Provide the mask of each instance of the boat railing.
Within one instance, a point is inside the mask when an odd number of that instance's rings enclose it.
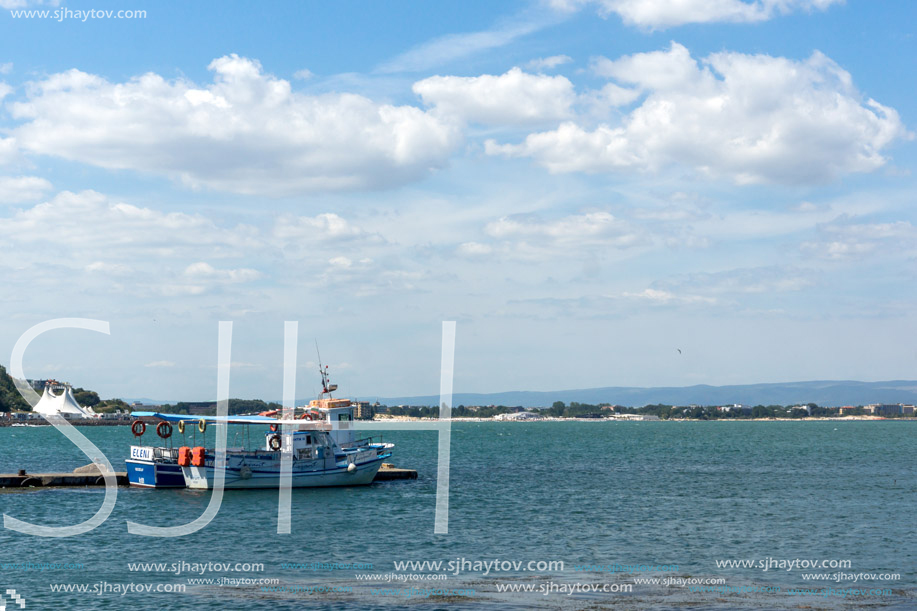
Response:
[[[153,455],[154,459],[177,460],[178,458],[179,448],[173,448],[157,447],[153,449]]]
[[[347,461],[351,463],[362,463],[368,461],[374,460],[379,457],[375,449],[359,450],[355,454],[347,453],[346,456]]]
[[[359,447],[368,445],[374,442],[375,437],[370,436],[357,440],[350,442],[346,442],[338,445],[343,449],[351,449]],[[381,443],[381,436],[380,441]]]

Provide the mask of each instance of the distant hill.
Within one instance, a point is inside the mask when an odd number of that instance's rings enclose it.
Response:
[[[685,405],[724,405],[738,403],[749,405],[784,405],[814,403],[824,407],[878,403],[917,403],[917,381],[896,380],[880,382],[838,381],[818,381],[720,386],[699,385],[684,387],[612,387],[539,392],[529,391],[515,391],[496,393],[454,393],[452,405],[497,405],[535,407],[547,407],[556,401],[596,404],[607,403],[636,407],[652,404]],[[440,397],[433,395],[408,397],[360,397],[364,400],[376,401],[388,405],[437,405]]]
[[[27,410],[31,408],[26,401],[21,396],[15,386],[13,379],[7,372],[3,366],[0,366],[0,412],[8,412],[16,410]]]

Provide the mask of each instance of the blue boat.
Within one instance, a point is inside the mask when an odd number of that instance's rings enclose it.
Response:
[[[178,448],[139,446],[131,446],[130,457],[126,461],[128,479],[131,486],[150,488],[185,488],[185,482],[182,469],[178,464]]]

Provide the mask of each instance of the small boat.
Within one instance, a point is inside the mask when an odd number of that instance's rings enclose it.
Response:
[[[171,446],[154,446],[132,445],[130,449],[130,456],[125,462],[130,486],[149,488],[185,488],[184,476],[177,461],[178,457],[178,449]],[[147,421],[152,419],[153,413],[149,412],[135,412],[134,416],[142,417],[133,421],[131,428],[133,433],[136,437],[141,438],[147,427]],[[163,420],[156,427],[158,435],[165,443],[172,437],[172,424]],[[185,428],[183,422],[179,429]]]
[[[128,479],[130,486],[150,488],[185,488],[184,476],[180,467],[177,462],[178,454],[178,448],[159,447],[131,446],[130,457],[126,462]]]
[[[193,489],[212,489],[218,471],[224,471],[224,487],[228,489],[261,488],[278,488],[282,483],[284,459],[290,460],[290,487],[318,487],[366,485],[371,483],[383,462],[391,453],[383,452],[377,447],[366,446],[343,449],[335,442],[327,430],[328,424],[319,422],[306,424],[299,421],[279,421],[306,429],[290,432],[272,431],[266,432],[264,448],[250,450],[240,449],[227,450],[222,464],[217,465],[215,451],[201,447],[179,449],[178,463],[182,469],[187,487]],[[250,424],[243,419],[235,419],[230,424]]]
[[[225,460],[220,469],[225,471],[225,488],[275,488],[281,485],[281,474],[284,455],[291,458],[291,486],[296,487],[347,486],[370,484],[385,459],[390,457],[394,444],[374,441],[371,437],[356,440],[352,427],[354,407],[350,400],[332,398],[330,393],[338,388],[329,382],[327,368],[319,365],[322,381],[322,393],[303,410],[294,410],[292,419],[284,420],[280,409],[255,415],[226,417],[178,415],[155,412],[133,412],[132,432],[139,438],[145,433],[147,422],[156,423],[156,433],[168,446],[131,446],[131,456],[126,460],[129,483],[133,486],[155,488],[185,487],[199,489],[212,488],[215,474],[215,450],[198,446],[172,446],[172,425],[176,424],[183,437],[186,426],[203,433],[209,425],[219,423],[230,425],[266,425],[270,428],[264,435],[264,447],[256,449],[235,448],[227,450]]]

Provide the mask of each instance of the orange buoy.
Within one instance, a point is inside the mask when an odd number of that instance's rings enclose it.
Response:
[[[172,434],[172,425],[166,421],[161,421],[157,426],[157,433],[160,437],[164,439],[168,439]]]

